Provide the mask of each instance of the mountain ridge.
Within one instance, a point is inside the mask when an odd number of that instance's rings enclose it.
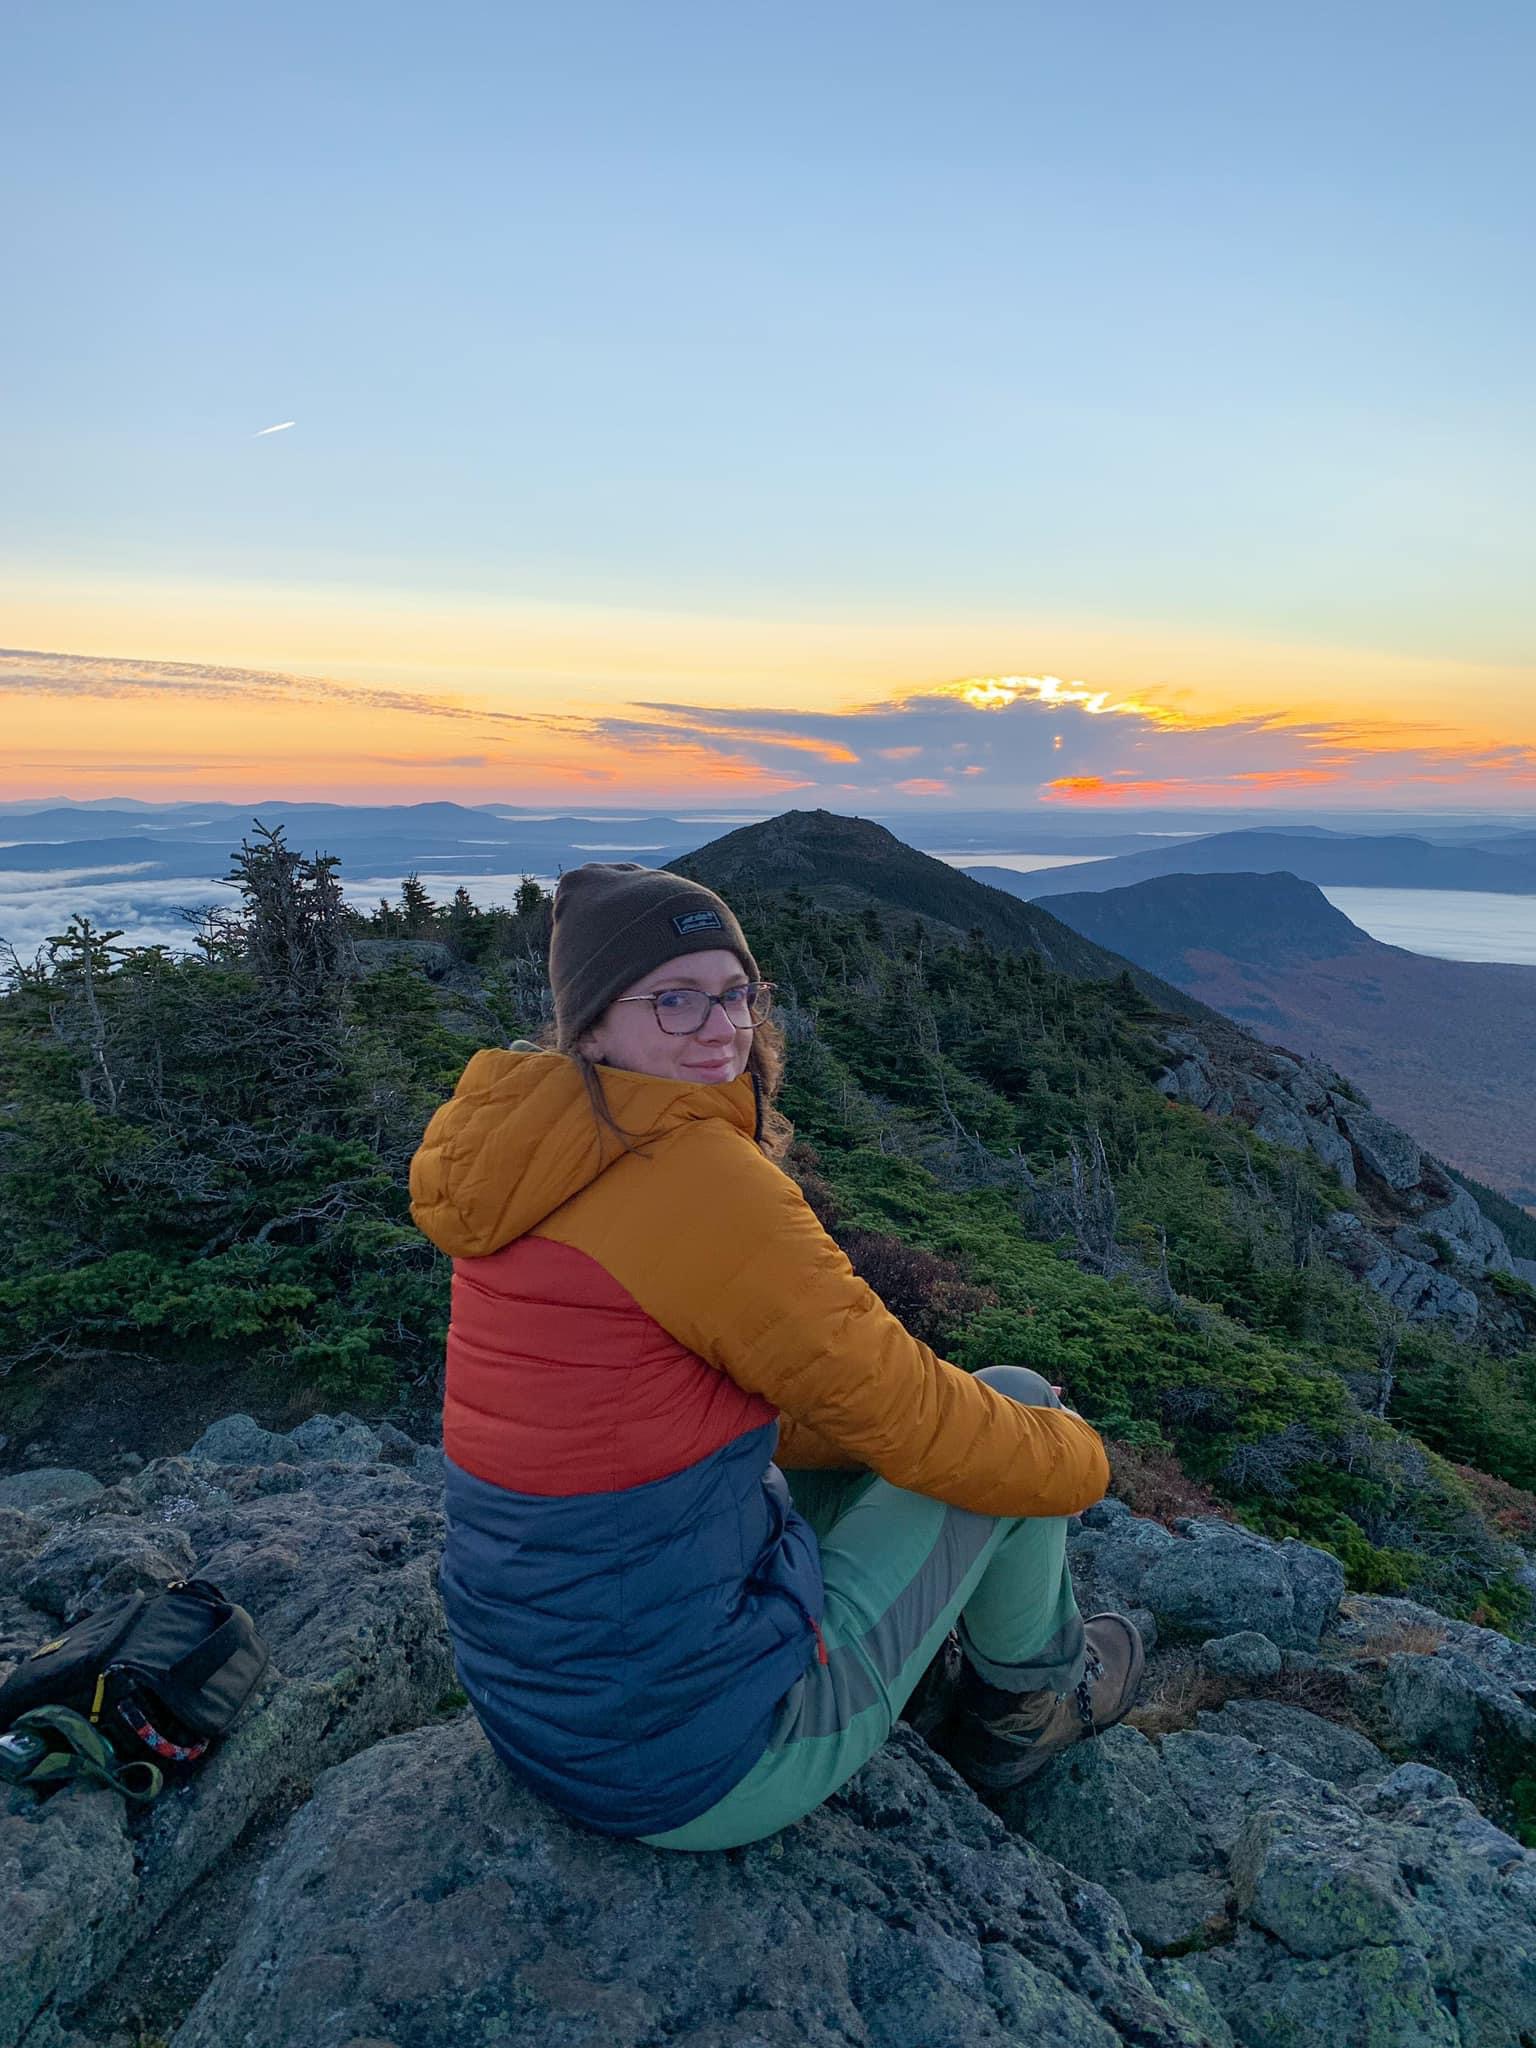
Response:
[[[1536,1202],[1536,1056],[1532,1052],[1536,966],[1438,959],[1383,944],[1351,923],[1315,886],[1290,874],[1222,874],[1158,876],[1117,890],[1059,894],[1051,899],[1057,915],[1090,938],[1124,953],[1267,1041],[1325,1061],[1363,1086],[1378,1111],[1428,1144],[1440,1157],[1519,1202]]]
[[[1439,845],[1407,835],[1374,836],[1274,831],[1257,827],[1067,867],[1022,874],[1000,869],[966,869],[989,884],[1034,902],[1062,893],[1095,892],[1172,874],[1282,872],[1325,886],[1424,888],[1518,894],[1536,893],[1536,855],[1494,853],[1482,849]]]

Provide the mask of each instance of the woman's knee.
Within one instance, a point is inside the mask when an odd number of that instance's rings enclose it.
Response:
[[[1015,1365],[994,1365],[979,1370],[974,1376],[1021,1405],[1057,1407],[1062,1405],[1050,1383],[1032,1369]]]

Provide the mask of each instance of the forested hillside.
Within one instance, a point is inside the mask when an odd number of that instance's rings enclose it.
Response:
[[[891,1306],[960,1365],[1018,1360],[1048,1372],[1114,1443],[1118,1486],[1142,1511],[1172,1515],[1216,1502],[1271,1534],[1297,1533],[1336,1551],[1357,1588],[1419,1593],[1446,1610],[1522,1630],[1529,1609],[1522,1544],[1536,1533],[1536,1294],[1505,1273],[1477,1282],[1489,1309],[1469,1339],[1443,1321],[1410,1319],[1322,1250],[1365,1199],[1315,1156],[1260,1137],[1241,1120],[1168,1098],[1170,1017],[1123,971],[1084,979],[955,922],[880,903],[876,868],[860,908],[834,908],[807,889],[777,888],[764,861],[744,915],[759,959],[777,983],[790,1063],[784,1105],[801,1135],[792,1163],[811,1200]],[[199,928],[191,956],[129,951],[77,920],[33,963],[15,963],[0,1009],[0,1374],[4,1458],[91,1464],[93,1445],[150,1452],[184,1443],[200,1423],[240,1406],[281,1424],[323,1405],[419,1419],[435,1404],[449,1273],[407,1217],[405,1168],[425,1120],[472,1050],[537,1028],[544,1012],[548,901],[530,882],[515,909],[479,911],[465,892],[437,906],[414,881],[367,920],[344,910],[332,863],[302,861],[274,835],[258,835],[235,860],[236,907]]]

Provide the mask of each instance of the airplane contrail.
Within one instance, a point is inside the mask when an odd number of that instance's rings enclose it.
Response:
[[[296,421],[281,422],[258,431],[252,438],[258,438],[286,430],[296,425]]]

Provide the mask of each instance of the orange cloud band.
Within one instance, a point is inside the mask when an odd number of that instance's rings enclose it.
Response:
[[[1536,782],[1536,746],[1523,739],[1494,741],[1422,722],[1349,716],[1302,721],[1282,711],[1220,717],[1051,676],[971,677],[858,705],[794,711],[640,702],[609,708],[477,701],[440,690],[397,689],[284,672],[125,657],[0,653],[0,691],[8,753],[6,794],[53,794],[69,779],[89,788],[264,797],[280,792],[348,796],[450,793],[468,800],[559,801],[563,794],[615,802],[691,800],[722,784],[746,801],[815,790],[868,807],[893,798],[1100,805],[1247,801],[1327,788],[1334,801],[1379,800],[1399,784],[1519,800]]]

